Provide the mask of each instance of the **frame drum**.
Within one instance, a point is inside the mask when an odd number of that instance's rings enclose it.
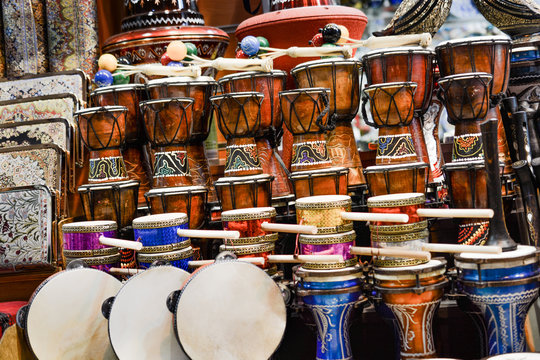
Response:
[[[119,359],[161,359],[165,360],[178,359],[187,359],[175,336],[170,312],[167,308],[166,301],[170,293],[179,289],[184,282],[189,278],[190,274],[183,270],[167,265],[153,267],[129,279],[120,290],[116,296],[110,310],[109,321],[109,335],[112,346]]]
[[[284,334],[286,321],[286,307],[279,287],[264,271],[254,265],[237,261],[218,261],[195,272],[183,288],[178,300],[174,307],[174,326],[176,334],[185,352],[190,358],[200,360],[235,360],[239,359],[268,360],[279,345]]]
[[[101,314],[101,307],[103,302],[110,297],[116,295],[122,286],[121,282],[107,273],[93,269],[83,268],[78,268],[58,273],[49,277],[36,289],[31,298],[22,324],[25,329],[26,337],[30,347],[39,360],[58,359],[87,359],[91,360],[116,359],[110,343],[107,331],[107,321]]]

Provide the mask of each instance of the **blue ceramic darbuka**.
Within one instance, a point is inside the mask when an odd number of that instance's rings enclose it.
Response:
[[[517,250],[496,254],[461,254],[456,257],[455,263],[460,271],[459,279],[462,292],[467,295],[468,299],[479,309],[482,314],[486,331],[485,336],[487,344],[488,355],[495,355],[508,353],[521,352],[525,351],[525,338],[524,329],[525,319],[530,307],[539,294],[539,276],[538,257],[536,248],[531,246],[518,246]]]
[[[161,214],[151,215],[140,217],[133,220],[133,226],[135,238],[136,241],[140,241],[144,247],[160,246],[180,243],[188,240],[188,238],[177,236],[177,229],[188,229],[188,216],[183,213],[165,213]]]
[[[297,285],[298,289],[297,294],[301,297],[304,304],[312,311],[317,327],[317,359],[326,360],[345,360],[353,358],[350,343],[349,335],[350,319],[353,308],[362,298],[361,286],[362,282],[360,268],[356,266],[334,270],[315,270],[299,268],[296,273],[300,280]]]

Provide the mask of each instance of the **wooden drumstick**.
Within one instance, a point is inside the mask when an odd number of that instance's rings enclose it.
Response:
[[[346,58],[351,58],[353,54],[351,46],[345,45],[346,46],[326,47],[297,47],[295,46],[284,49],[264,47],[260,49],[269,52],[261,55],[264,57],[269,58],[275,58],[286,55],[293,58],[302,57],[334,56],[343,56]]]
[[[429,208],[424,208],[416,210],[419,217],[432,217],[455,218],[492,218],[494,214],[493,209],[441,209]]]
[[[346,220],[357,221],[369,221],[392,222],[407,223],[409,220],[409,216],[406,214],[397,213],[399,214],[387,213],[378,213],[356,212],[342,212],[341,215],[342,219]]]
[[[99,238],[99,242],[104,245],[134,250],[138,251],[142,249],[143,245],[142,243],[135,241],[120,239],[112,238],[101,235]]]
[[[237,239],[240,237],[240,233],[237,231],[213,230],[202,230],[182,229],[178,229],[176,234],[180,237],[198,238],[219,239]]]
[[[261,224],[261,229],[265,231],[278,232],[289,233],[312,234],[317,234],[317,227],[312,225],[301,225],[291,224],[271,223],[265,222]]]
[[[189,66],[179,67],[164,66],[160,64],[150,64],[130,65],[118,64],[118,69],[124,71],[123,74],[127,75],[131,75],[139,73],[142,73],[149,76],[181,76],[198,77],[202,75],[202,71],[200,66],[193,65]]]
[[[145,271],[144,269],[140,269],[122,268],[118,268],[114,267],[109,269],[109,273],[117,274],[122,275],[134,275]]]
[[[430,252],[424,251],[418,251],[405,249],[397,247],[389,248],[382,248],[360,247],[352,246],[349,253],[357,255],[376,256],[388,256],[393,257],[412,258],[426,260],[431,260],[431,256]]]
[[[427,33],[420,34],[396,35],[378,37],[372,36],[365,40],[359,40],[344,38],[355,43],[351,47],[366,47],[372,49],[403,46],[410,45],[419,45],[423,47],[427,47],[431,44],[432,38],[431,34]]]
[[[448,244],[432,243],[427,243],[422,245],[422,250],[432,252],[458,253],[479,253],[494,254],[498,254],[502,253],[502,248],[499,246],[489,246],[467,245]]]
[[[236,261],[240,261],[247,262],[251,263],[251,264],[263,266],[266,262],[264,257],[246,257],[244,258],[240,258],[236,259]],[[216,261],[214,260],[194,260],[188,262],[188,267],[199,267],[207,265],[212,264]]]
[[[314,263],[330,263],[343,262],[344,260],[342,255],[268,255],[267,258],[268,262],[273,263],[307,263],[305,262]]]

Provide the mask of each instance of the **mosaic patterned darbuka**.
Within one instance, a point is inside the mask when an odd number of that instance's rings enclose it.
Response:
[[[53,263],[52,242],[52,223],[54,215],[54,210],[52,196],[49,190],[44,186],[33,186],[9,189],[0,189],[0,221],[3,227],[0,236],[0,268],[12,268],[39,266],[49,266]]]

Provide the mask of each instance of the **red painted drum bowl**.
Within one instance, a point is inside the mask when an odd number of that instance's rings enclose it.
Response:
[[[246,35],[262,36],[268,39],[272,47],[285,49],[294,46],[309,46],[308,41],[317,33],[319,28],[323,28],[327,23],[335,23],[347,27],[351,38],[361,39],[363,33],[367,23],[367,17],[362,11],[350,7],[340,6],[311,6],[309,7],[295,8],[272,12],[252,17],[242,22],[238,27],[235,33],[237,39],[242,40]],[[285,56],[274,59],[274,69],[284,70],[288,72],[298,64],[317,58],[293,58]],[[294,82],[289,76],[288,88],[292,88]]]
[[[207,59],[213,59],[223,56],[229,41],[229,37],[224,31],[214,27],[202,26],[173,26],[169,27],[162,27],[125,32],[113,36],[106,40],[102,50],[105,53],[111,53],[117,57],[126,56],[131,60],[132,64],[151,63],[158,63],[166,48],[169,43],[174,40],[179,40],[192,43],[196,46],[198,51],[197,56]],[[209,73],[213,73],[212,69]]]
[[[255,208],[247,208],[231,210],[222,212],[221,217],[224,230],[239,231],[241,238],[264,236],[273,232],[263,230],[261,226],[264,222],[273,223],[277,215],[275,208],[271,207],[257,207]]]

